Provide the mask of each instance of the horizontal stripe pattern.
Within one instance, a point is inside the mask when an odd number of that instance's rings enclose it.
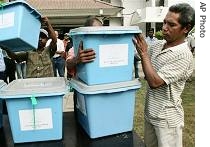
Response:
[[[174,127],[178,124],[184,122],[184,113],[183,108],[181,104],[182,103],[181,94],[184,88],[186,80],[189,78],[193,71],[193,57],[188,46],[186,42],[174,47],[169,48],[162,50],[165,42],[163,41],[158,41],[155,45],[151,46],[150,50],[151,60],[154,68],[160,77],[164,80],[167,84],[155,89],[150,89],[149,85],[148,88],[145,103],[145,118],[155,126],[164,127],[167,125],[170,127]]]

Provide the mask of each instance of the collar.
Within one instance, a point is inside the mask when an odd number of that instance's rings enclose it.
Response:
[[[187,48],[188,47],[187,42],[184,42],[180,44],[172,47],[170,47],[166,49],[162,50],[161,49],[161,53],[163,53],[169,51],[169,50],[173,52],[176,51],[183,50],[183,48]],[[164,43],[163,44],[162,49],[163,49],[164,46],[166,42]]]

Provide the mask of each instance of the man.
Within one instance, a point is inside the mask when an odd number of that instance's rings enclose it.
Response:
[[[15,61],[8,57],[6,52],[4,51],[3,55],[4,53],[4,60],[6,68],[5,71],[5,75],[4,82],[8,84],[9,83],[16,79],[15,72],[16,72],[16,68]]]
[[[26,61],[26,78],[34,78],[49,77],[53,77],[54,75],[53,68],[51,60],[51,58],[55,53],[57,49],[57,48],[56,44],[57,40],[55,33],[47,17],[42,17],[41,22],[42,20],[42,24],[46,25],[48,32],[46,30],[42,29],[40,29],[40,34],[39,39],[38,48],[30,51],[18,53],[18,54],[12,52],[8,49],[4,47],[2,47],[7,53],[10,58],[17,61],[18,62]],[[49,46],[45,47],[48,40],[48,38],[49,36],[52,40]]]
[[[152,28],[150,28],[148,32],[148,36],[146,37],[146,41],[149,47],[155,43],[157,40],[158,42],[158,39],[154,37],[154,29]]]
[[[69,34],[67,33],[64,34],[63,44],[64,42],[64,47],[65,51],[69,49],[70,47],[71,49],[70,44],[71,43],[72,44],[69,38]]]
[[[58,73],[60,77],[64,77],[65,71],[65,59],[63,57],[65,54],[65,50],[63,41],[58,38],[59,34],[58,36],[58,31],[55,31],[55,32],[57,39],[57,50],[54,55],[52,59],[53,66],[54,72],[54,76],[57,77],[57,70],[58,72]],[[51,39],[49,39],[46,45],[47,47],[51,41]]]
[[[136,35],[133,41],[136,47],[137,51],[141,57],[143,71],[148,84],[147,93],[145,101],[145,129],[144,138],[146,147],[182,147],[182,131],[184,124],[184,115],[183,108],[181,104],[182,100],[180,96],[183,90],[187,79],[192,74],[193,68],[193,57],[185,39],[189,32],[194,26],[195,22],[195,11],[189,4],[181,3],[170,7],[168,12],[164,20],[162,30],[163,36],[166,41],[162,42],[157,42],[155,45],[151,46],[151,55],[150,57],[147,51],[148,46],[142,35]]]

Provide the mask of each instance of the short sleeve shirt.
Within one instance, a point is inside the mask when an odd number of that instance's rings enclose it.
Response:
[[[61,51],[65,52],[64,44],[63,41],[57,38],[57,51]],[[46,44],[46,46],[49,46],[51,41],[53,40],[51,39],[49,39]],[[58,57],[61,55],[56,53],[55,53],[53,57],[54,58]]]
[[[160,77],[164,80],[166,84],[156,89],[152,89],[148,86],[146,98],[145,103],[145,118],[155,126],[164,127],[167,125],[171,127],[175,127],[176,125],[184,122],[184,115],[183,108],[181,104],[182,103],[181,94],[184,88],[186,80],[189,78],[193,71],[193,57],[186,42],[179,45],[162,50],[165,43],[160,41],[150,48],[151,56],[151,61],[154,68]]]
[[[52,63],[50,56],[50,54],[49,47],[45,47],[43,51],[40,53],[39,53],[35,50],[27,52],[28,55],[26,63],[27,63],[26,76],[28,78],[34,78],[49,77],[53,77],[54,75]]]

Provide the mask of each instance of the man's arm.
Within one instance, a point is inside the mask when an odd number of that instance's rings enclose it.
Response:
[[[66,61],[67,67],[67,69],[71,69],[75,67],[78,64],[82,63],[86,63],[94,61],[95,57],[95,51],[92,49],[85,49],[84,51],[83,46],[83,42],[81,41],[79,45],[79,48],[77,56],[73,58]]]
[[[51,53],[52,57],[55,53],[57,49],[57,38],[54,30],[47,17],[43,17],[41,18],[42,24],[46,25],[46,26],[48,30],[49,36],[52,40],[50,43],[49,47],[51,51]]]
[[[150,62],[150,57],[147,51],[148,46],[142,35],[141,34],[139,35],[135,35],[135,38],[136,40],[133,39],[133,42],[136,47],[136,49],[139,54],[141,58],[142,67],[145,75],[145,77],[151,89],[157,88],[165,84],[165,82],[157,73],[153,67],[151,61]]]
[[[6,51],[8,56],[13,60],[16,60],[18,62],[26,61],[27,59],[27,53],[25,52],[20,53],[22,54],[18,54],[18,55],[13,52],[6,47],[5,47],[1,45],[0,46],[1,48]]]

